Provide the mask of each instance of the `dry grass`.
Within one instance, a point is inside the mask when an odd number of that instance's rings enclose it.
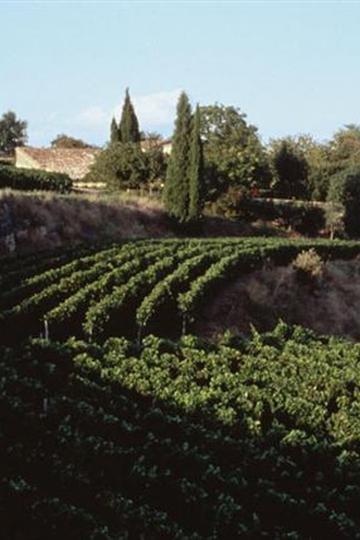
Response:
[[[20,251],[27,251],[37,249],[44,249],[69,243],[104,240],[119,240],[125,238],[154,237],[171,236],[166,216],[159,202],[143,197],[136,198],[116,195],[96,194],[79,194],[61,195],[50,193],[36,193],[16,192],[9,190],[0,190],[0,208],[7,207],[13,224],[12,229],[15,236],[16,249]]]
[[[14,246],[17,252],[31,251],[87,241],[118,240],[126,238],[170,237],[182,235],[188,235],[201,237],[271,235],[283,235],[283,232],[270,227],[265,224],[255,225],[223,218],[206,216],[199,226],[186,230],[177,229],[169,220],[159,198],[123,192],[116,195],[95,190],[84,193],[75,193],[64,195],[47,192],[24,192],[0,189],[0,256],[9,252],[9,245]],[[11,222],[10,231],[11,235],[10,242],[4,237],[3,217],[10,214]]]
[[[360,256],[350,261],[335,260],[324,263],[322,278],[315,289],[307,283],[297,278],[297,271],[292,265],[259,270],[241,278],[223,288],[215,297],[211,298],[200,315],[193,331],[207,338],[213,338],[229,329],[236,334],[250,334],[252,325],[260,331],[267,331],[273,329],[280,318],[291,324],[298,324],[312,329],[319,334],[344,336],[358,341],[360,337]]]

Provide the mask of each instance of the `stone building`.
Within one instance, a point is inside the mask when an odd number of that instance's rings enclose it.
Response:
[[[15,165],[20,168],[37,169],[52,172],[66,173],[72,180],[80,180],[87,174],[97,155],[101,150],[97,148],[46,148],[18,147],[15,151]]]

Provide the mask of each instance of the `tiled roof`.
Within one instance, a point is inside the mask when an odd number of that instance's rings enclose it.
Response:
[[[20,167],[26,166],[53,172],[59,172],[68,174],[73,179],[79,179],[85,176],[100,150],[97,148],[76,148],[72,149],[64,148],[44,148],[20,147],[16,149],[16,165]],[[22,162],[26,160],[26,165]]]

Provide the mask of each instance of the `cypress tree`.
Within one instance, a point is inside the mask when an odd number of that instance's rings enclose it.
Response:
[[[112,119],[110,131],[110,141],[111,143],[116,142],[120,142],[120,133],[115,117],[112,118]]]
[[[191,112],[191,108],[188,97],[185,92],[182,92],[179,98],[177,106],[177,115],[171,153],[168,166],[165,184],[164,195],[164,200],[165,206],[169,214],[181,223],[187,222],[189,218],[188,212],[189,204],[189,159],[192,117]]]
[[[189,220],[196,221],[200,217],[203,204],[203,152],[202,143],[200,135],[200,109],[197,104],[196,110],[193,117],[190,152],[189,167]]]
[[[137,117],[129,95],[129,90],[127,87],[126,91],[122,114],[119,126],[120,140],[124,143],[136,143],[140,141],[140,136],[139,125]]]

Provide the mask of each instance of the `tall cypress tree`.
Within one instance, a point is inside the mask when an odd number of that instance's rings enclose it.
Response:
[[[200,128],[201,122],[199,105],[197,105],[193,118],[191,140],[189,166],[189,208],[188,212],[190,221],[196,221],[200,216],[203,205],[204,188],[203,183],[203,152],[202,143],[200,135]]]
[[[189,157],[192,119],[190,102],[185,92],[182,92],[179,98],[177,106],[177,116],[175,124],[175,130],[172,143],[172,149],[169,161],[166,178],[164,193],[164,200],[165,206],[169,214],[181,223],[187,222],[189,218],[188,214],[189,202]]]
[[[140,136],[139,125],[137,117],[129,95],[129,90],[127,87],[126,91],[122,114],[119,126],[120,140],[124,143],[136,143],[140,141]]]
[[[120,142],[120,132],[116,120],[114,116],[112,119],[110,130],[110,141],[111,143],[116,142]]]

